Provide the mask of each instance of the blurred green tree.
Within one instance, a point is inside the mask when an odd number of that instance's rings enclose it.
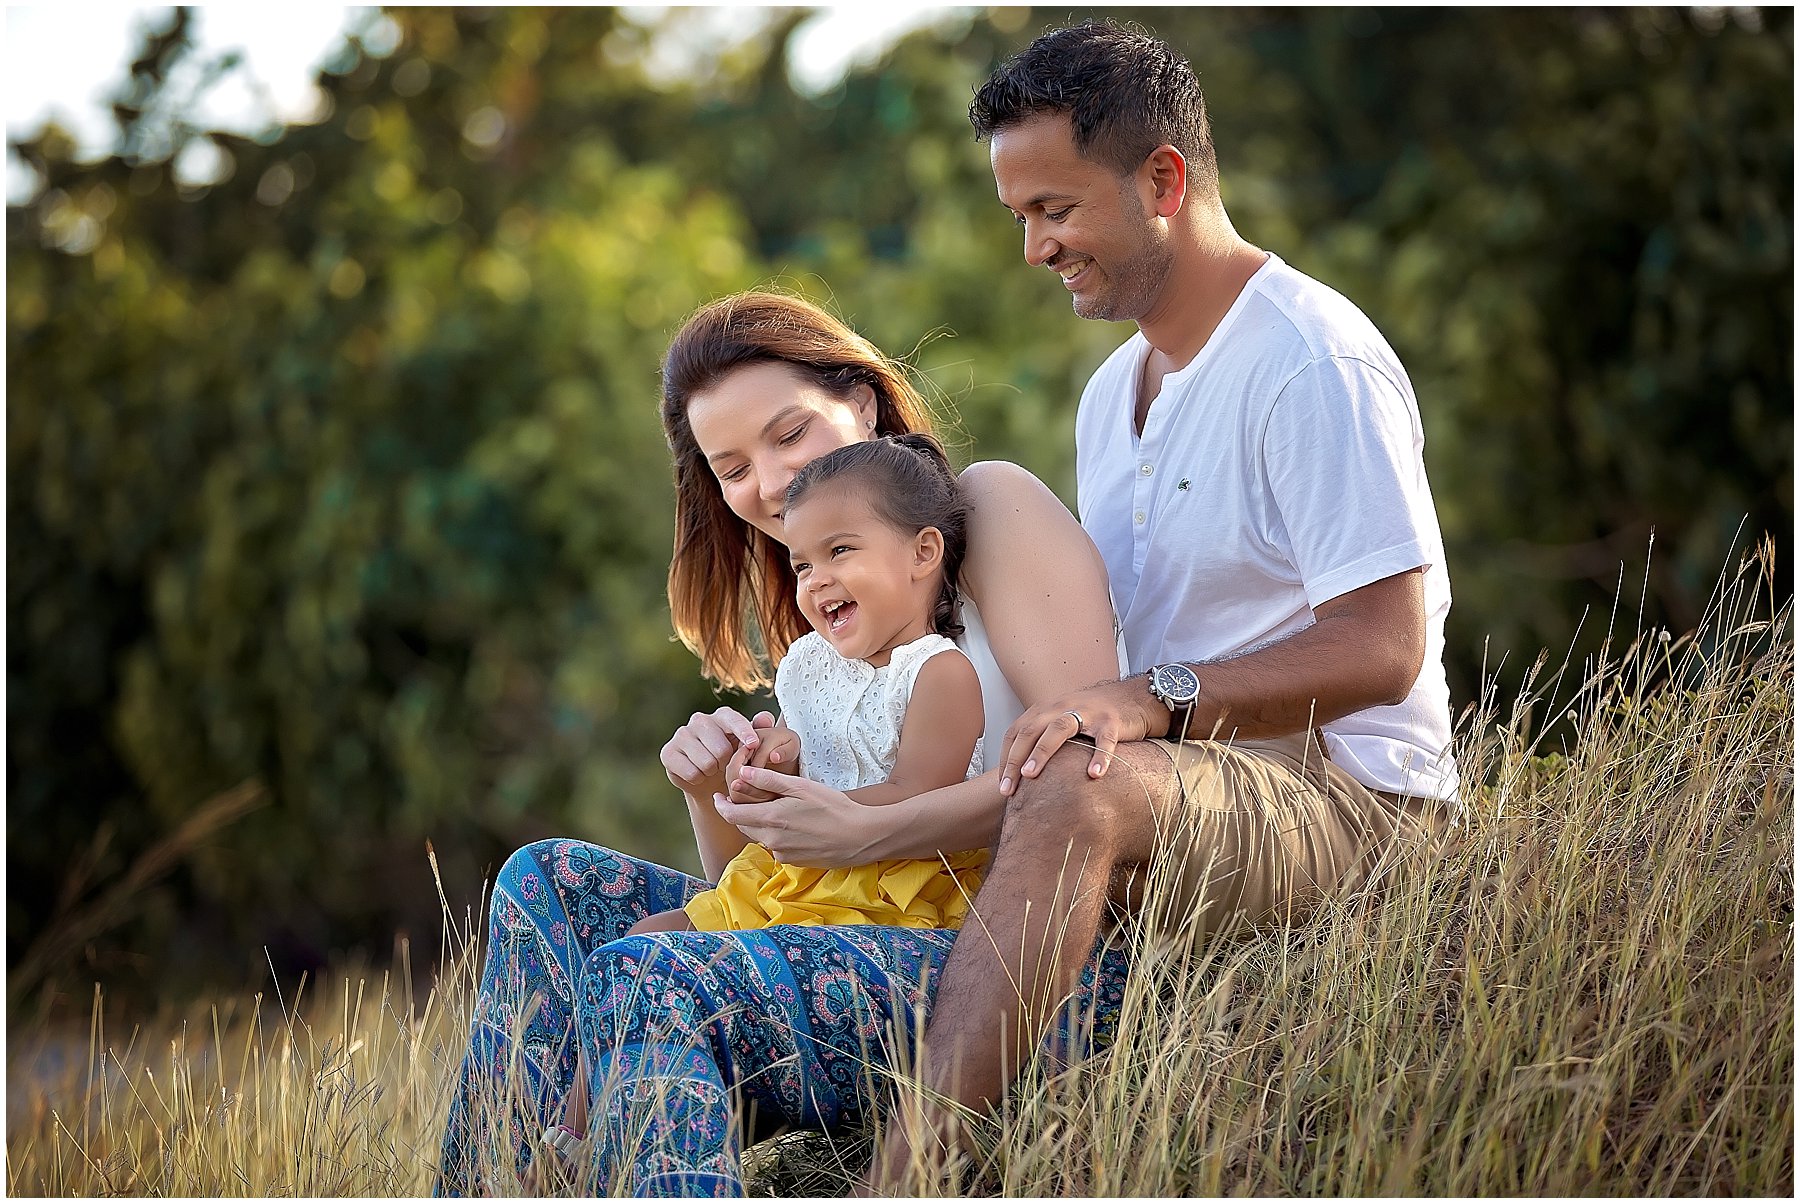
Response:
[[[68,857],[103,813],[132,816],[114,864],[218,790],[260,776],[276,802],[194,857],[185,890],[149,905],[166,930],[176,912],[253,967],[265,943],[297,965],[398,922],[431,930],[436,909],[423,843],[435,835],[450,885],[472,892],[506,847],[564,829],[678,859],[686,816],[653,757],[676,715],[713,702],[670,633],[660,580],[673,532],[654,369],[669,330],[695,299],[749,284],[738,218],[663,167],[622,163],[604,124],[540,130],[541,79],[585,80],[615,19],[606,11],[560,16],[554,40],[541,13],[407,13],[400,51],[384,60],[356,52],[323,78],[332,116],[267,141],[211,135],[227,163],[225,178],[203,189],[182,186],[164,156],[76,164],[52,136],[25,148],[46,183],[37,205],[16,214],[9,284],[9,560],[13,642],[9,932],[17,939],[42,924]],[[155,109],[154,85],[189,48],[178,24],[134,82],[133,112]],[[107,797],[78,801],[69,792],[97,775]]]

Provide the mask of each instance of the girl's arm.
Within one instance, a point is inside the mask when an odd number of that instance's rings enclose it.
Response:
[[[908,702],[894,768],[885,782],[847,791],[848,797],[865,806],[888,806],[938,788],[963,782],[985,723],[978,674],[969,659],[959,651],[946,649],[927,660],[920,668]]]
[[[1088,536],[1056,496],[1030,473],[1012,464],[990,462],[970,466],[960,480],[970,502],[969,543],[960,584],[980,609],[997,663],[1026,708],[1067,692],[1119,677],[1116,637],[1103,562]],[[785,796],[776,802],[742,806],[715,797],[718,813],[789,863],[822,867],[849,866],[887,858],[922,857],[992,845],[1007,801],[999,791],[997,767],[974,779],[929,791],[889,806],[866,807],[806,779],[752,770],[753,783]]]

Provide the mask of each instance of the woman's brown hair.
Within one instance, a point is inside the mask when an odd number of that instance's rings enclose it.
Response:
[[[757,363],[782,362],[848,402],[857,386],[867,384],[876,396],[875,435],[894,435],[931,430],[930,412],[902,366],[830,314],[801,299],[765,292],[747,292],[715,300],[693,313],[673,339],[663,362],[661,416],[673,460],[676,496],[675,534],[668,593],[675,634],[700,658],[704,673],[723,686],[749,692],[771,683],[769,668],[808,627],[794,600],[795,581],[785,548],[732,513],[693,435],[687,414],[690,399],[738,368]]]

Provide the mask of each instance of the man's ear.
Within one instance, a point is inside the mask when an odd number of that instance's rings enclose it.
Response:
[[[943,561],[945,551],[944,538],[940,530],[935,527],[926,527],[919,532],[915,539],[915,554],[912,579],[917,580],[936,572]]]
[[[1140,168],[1140,176],[1146,185],[1152,213],[1163,218],[1172,218],[1180,212],[1185,201],[1187,181],[1186,159],[1171,145],[1165,144],[1152,151]]]

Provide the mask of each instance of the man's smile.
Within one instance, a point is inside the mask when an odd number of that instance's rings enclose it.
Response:
[[[1051,265],[1051,269],[1059,276],[1066,285],[1072,285],[1085,274],[1093,261],[1085,257],[1076,257],[1057,262]]]

